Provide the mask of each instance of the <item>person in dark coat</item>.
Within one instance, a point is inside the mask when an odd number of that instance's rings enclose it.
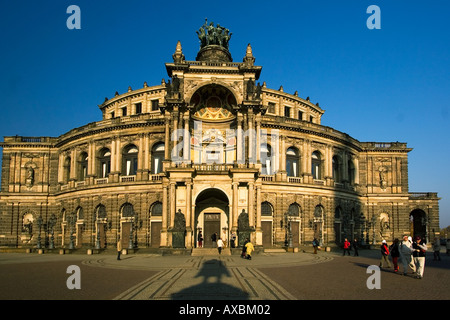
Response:
[[[398,272],[399,268],[398,263],[398,259],[400,255],[399,246],[399,239],[396,238],[391,246],[389,247],[390,253],[394,267],[394,272]]]
[[[359,256],[358,249],[358,241],[356,238],[353,240],[352,247],[354,251],[354,256]]]

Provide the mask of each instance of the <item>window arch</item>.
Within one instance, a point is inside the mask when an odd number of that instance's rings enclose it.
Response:
[[[84,218],[84,212],[82,207],[81,206],[77,207],[76,212],[77,221],[78,220],[83,220]]]
[[[89,158],[87,153],[86,152],[82,152],[79,157],[78,166],[78,180],[81,181],[85,180],[87,176],[88,172],[88,162]]]
[[[294,147],[291,147],[287,149],[286,156],[286,166],[287,176],[294,177],[299,177],[299,154],[298,150]]]
[[[107,217],[106,207],[102,204],[99,204],[96,209],[96,219],[106,219]]]
[[[334,180],[334,181],[339,183],[342,182],[342,163],[340,157],[335,155],[332,159],[332,176]]]
[[[162,172],[163,170],[162,163],[164,159],[165,155],[165,144],[162,142],[158,142],[153,146],[152,151],[151,170],[152,174],[157,174]]]
[[[320,180],[322,179],[322,162],[321,155],[319,151],[314,151],[312,154],[312,173],[313,179]]]
[[[336,206],[335,213],[335,220],[338,220],[342,218],[342,210],[340,206],[338,206],[337,208]]]
[[[266,201],[261,204],[261,216],[273,216],[273,209],[272,205],[268,202]]]
[[[348,168],[347,166],[348,174],[348,179],[350,184],[353,185],[355,182],[355,176],[356,172],[355,171],[355,167],[353,162],[350,158],[348,161]]]
[[[289,216],[298,217],[300,216],[300,212],[301,212],[300,206],[296,203],[292,203],[289,207],[288,212]]]
[[[63,166],[63,182],[66,183],[69,181],[71,173],[71,157],[67,156],[64,161]]]
[[[123,218],[128,217],[133,217],[134,215],[134,210],[133,205],[129,203],[125,203],[124,205],[123,203],[121,210],[121,214]]]
[[[99,177],[102,178],[106,178],[110,174],[111,168],[111,153],[109,149],[107,148],[102,148],[99,153],[98,156],[98,161],[99,169],[98,167]]]
[[[266,144],[261,144],[260,149],[260,160],[262,165],[261,170],[261,174],[265,175],[269,175],[273,174],[272,161],[272,149],[270,145]]]
[[[162,203],[158,201],[159,202],[156,202],[151,205],[150,212],[151,216],[162,216]]]
[[[123,149],[122,172],[123,175],[127,176],[136,175],[137,171],[138,163],[138,148],[134,145],[129,145]]]

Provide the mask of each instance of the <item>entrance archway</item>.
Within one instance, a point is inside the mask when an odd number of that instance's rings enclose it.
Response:
[[[410,214],[410,229],[411,235],[415,236],[419,236],[423,239],[426,239],[427,234],[426,225],[426,218],[427,220],[426,214],[423,210],[419,209],[414,209]]]
[[[202,232],[204,240],[203,245],[206,248],[210,248],[214,246],[211,236],[217,232],[217,238],[221,237],[225,244],[228,245],[229,235],[229,201],[228,197],[222,190],[215,188],[210,188],[200,192],[196,199],[195,204],[195,239],[197,239],[198,234],[201,230]],[[197,240],[195,246],[198,246]]]

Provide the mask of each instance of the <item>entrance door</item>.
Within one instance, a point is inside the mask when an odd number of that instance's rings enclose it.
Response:
[[[129,247],[130,240],[131,224],[130,222],[126,222],[122,223],[122,229],[121,236],[122,248],[125,249]]]
[[[262,238],[263,243],[263,247],[268,248],[272,247],[272,222],[270,221],[262,221],[261,224],[262,229],[262,233],[263,239]]]
[[[99,223],[97,227],[98,227],[99,236],[100,248],[102,249],[106,248],[106,235],[105,228],[106,224],[104,223]]]
[[[300,241],[299,234],[299,222],[291,222],[291,226],[292,238],[293,246],[296,247],[299,245],[299,239]]]
[[[161,240],[161,236],[162,222],[152,222],[151,225],[151,247],[154,248],[159,248]]]
[[[203,234],[204,240],[204,247],[208,248],[212,248],[213,246],[212,239],[211,241],[211,236],[215,233],[217,233],[217,237],[219,237],[221,233],[220,232],[220,213],[206,213],[204,216],[204,230]]]

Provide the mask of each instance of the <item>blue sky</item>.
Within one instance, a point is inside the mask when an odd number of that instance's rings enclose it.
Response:
[[[247,44],[251,43],[257,65],[263,66],[260,82],[266,81],[268,88],[278,89],[282,84],[285,92],[298,92],[303,99],[308,96],[326,110],[321,123],[347,133],[359,141],[406,142],[413,150],[409,155],[409,184],[411,192],[438,192],[440,198],[440,214],[441,228],[450,225],[450,176],[448,167],[450,128],[450,26],[448,22],[450,2],[442,0],[426,1],[411,0],[279,1],[246,2],[242,1],[120,1],[43,1],[1,1],[0,6],[0,105],[1,111],[0,136],[58,136],[72,129],[102,119],[98,106],[106,97],[111,98],[115,92],[124,93],[128,87],[141,88],[146,80],[150,86],[160,84],[162,79],[168,79],[164,63],[171,62],[177,41],[181,41],[186,59],[195,60],[199,45],[196,33],[206,18],[231,29],[230,51],[235,61],[243,61]],[[67,7],[77,4],[81,10],[81,30],[70,30],[66,27]],[[381,30],[369,30],[365,23],[370,16],[366,11],[371,4],[381,8]]]

